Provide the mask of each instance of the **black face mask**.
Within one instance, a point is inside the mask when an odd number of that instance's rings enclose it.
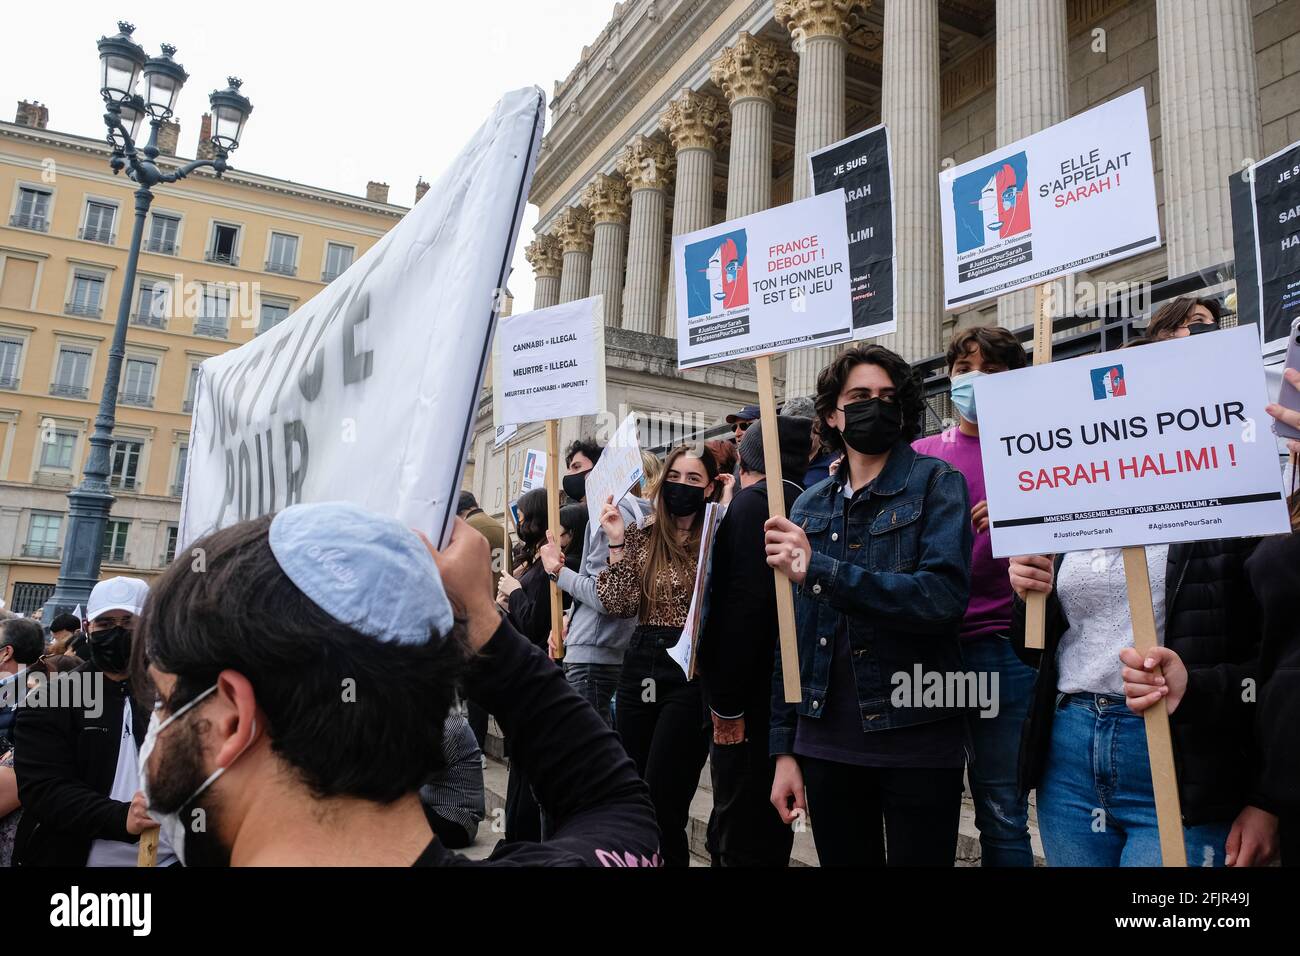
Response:
[[[841,434],[846,444],[855,451],[867,455],[877,455],[889,450],[901,437],[901,410],[896,402],[886,402],[878,397],[852,403],[843,408],[845,424]]]
[[[704,488],[679,482],[665,481],[660,488],[660,495],[669,514],[675,517],[684,517],[697,514],[705,507]]]
[[[1187,326],[1189,335],[1195,335],[1218,331],[1219,327],[1217,323],[1206,324],[1198,322]]]
[[[562,488],[566,495],[574,502],[579,502],[585,499],[585,484],[588,471],[564,475],[562,479]]]
[[[90,632],[88,636],[90,660],[100,670],[107,673],[125,673],[128,667],[133,632],[123,627],[116,627]]]

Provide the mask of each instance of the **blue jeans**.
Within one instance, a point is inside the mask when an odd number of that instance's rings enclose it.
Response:
[[[613,727],[611,701],[617,688],[622,668],[621,664],[610,665],[596,664],[570,663],[565,662],[562,667],[569,684],[576,689],[580,695],[592,705],[607,726]]]
[[[988,867],[1033,867],[1033,857],[1028,828],[1028,797],[1019,793],[1017,774],[1021,730],[1028,712],[1036,672],[1017,658],[1008,639],[999,634],[961,641],[963,659],[966,670],[998,675],[997,716],[988,718],[974,712],[968,721],[974,755],[968,771],[981,847],[981,865]]]
[[[1050,866],[1160,866],[1162,862],[1143,717],[1129,710],[1122,697],[1082,694],[1064,696],[1057,704],[1047,765],[1037,791],[1038,821],[1047,861]],[[1222,866],[1231,822],[1184,827],[1188,866]]]

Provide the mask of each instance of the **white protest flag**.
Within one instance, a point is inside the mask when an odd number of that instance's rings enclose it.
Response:
[[[612,494],[615,505],[642,479],[643,467],[637,433],[637,416],[633,413],[626,417],[608,444],[602,451],[599,460],[588,474],[585,482],[586,500],[590,521],[599,526],[601,509]]]
[[[346,500],[402,520],[440,542],[449,533],[480,388],[488,360],[500,290],[505,285],[541,139],[546,98],[537,87],[507,93],[447,171],[405,217],[349,269],[284,322],[238,348],[200,365],[179,534],[181,548],[207,532],[302,501]]]
[[[495,427],[494,438],[494,448],[500,449],[506,443],[511,440],[518,431],[517,425],[504,425]]]
[[[1286,533],[1290,528],[1274,439],[1268,429],[1267,396],[1256,328],[1239,327],[1210,333],[980,377],[975,384],[993,553],[995,557]]]

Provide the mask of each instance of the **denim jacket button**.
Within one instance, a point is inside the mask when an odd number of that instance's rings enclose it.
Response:
[[[831,535],[831,540],[833,541],[837,541],[838,539],[838,533],[834,531]]]
[[[822,647],[827,645],[827,639],[823,637],[819,639],[819,643]]]
[[[821,593],[821,587],[820,583],[815,583],[812,588],[812,593],[816,595]]]
[[[813,710],[819,709],[820,703],[818,700],[812,700],[811,706]]]

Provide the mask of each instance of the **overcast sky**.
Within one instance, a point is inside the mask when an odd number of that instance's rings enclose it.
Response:
[[[504,91],[536,83],[551,98],[555,81],[566,76],[612,15],[614,0],[430,0],[417,4],[387,0],[345,3],[322,0],[309,4],[243,0],[162,4],[121,0],[111,3],[66,0],[27,27],[24,42],[9,42],[0,63],[0,116],[11,122],[18,99],[38,100],[49,107],[51,129],[96,137],[103,135],[96,40],[117,33],[116,18],[136,24],[135,38],[153,56],[162,42],[173,44],[190,77],[179,98],[175,119],[180,123],[180,154],[192,157],[209,91],[224,87],[226,75],[240,76],[254,108],[233,165],[246,170],[362,196],[368,179],[390,183],[390,202],[410,205],[418,175],[434,182]],[[521,250],[531,238],[537,210],[530,206],[524,220],[511,285],[519,312],[531,307],[533,278]]]

